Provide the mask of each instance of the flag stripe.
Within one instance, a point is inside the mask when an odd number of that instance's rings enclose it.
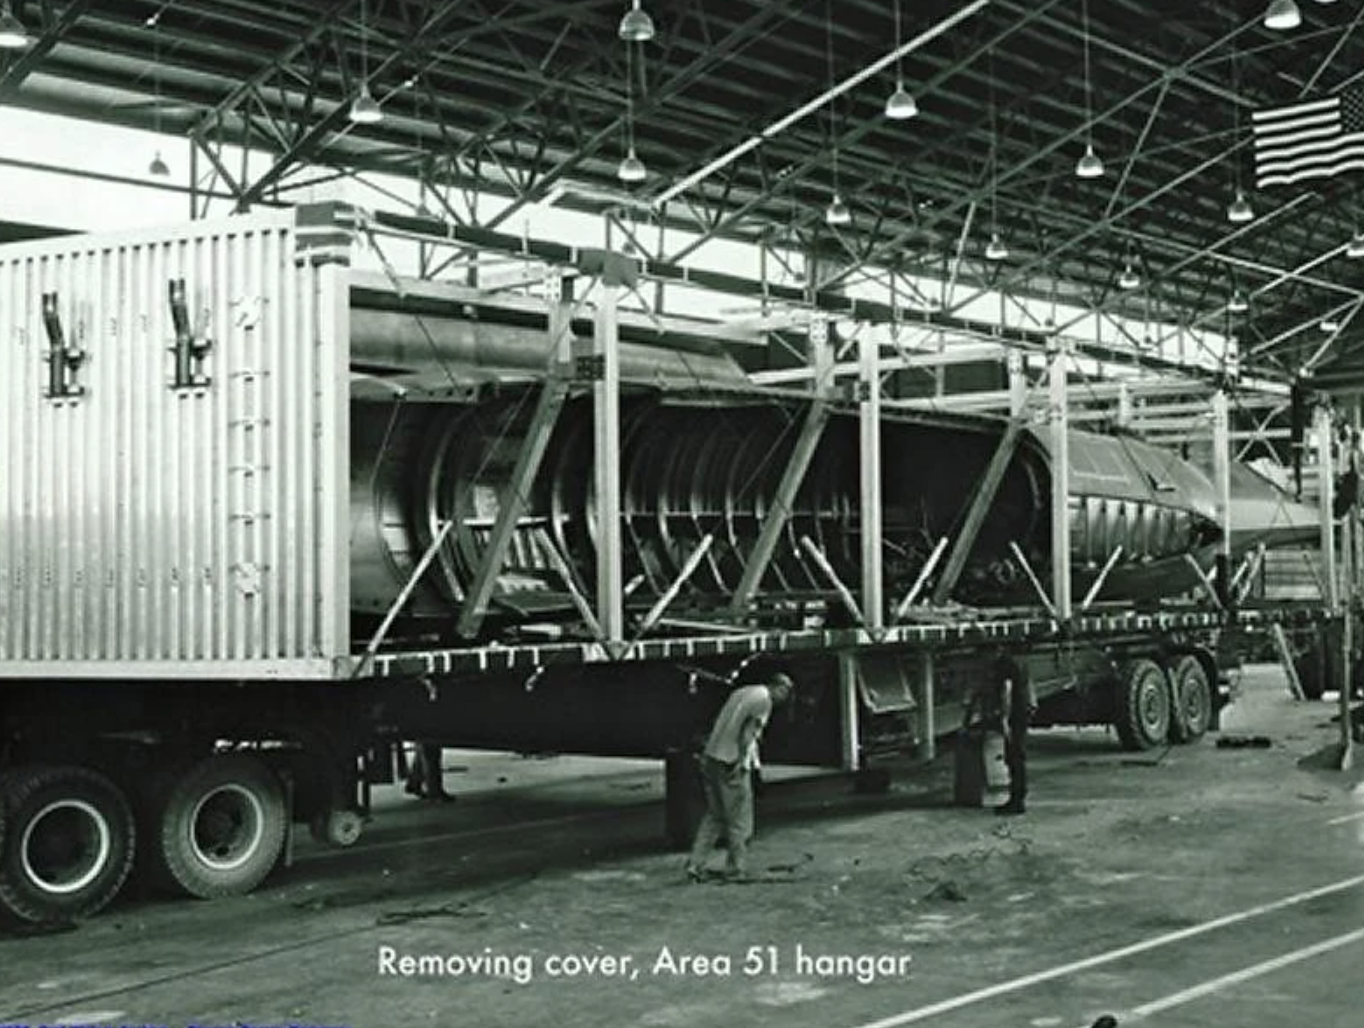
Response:
[[[1318,131],[1341,125],[1341,119],[1337,110],[1307,118],[1296,120],[1290,123],[1277,124],[1272,126],[1253,126],[1252,131],[1257,140],[1261,142],[1276,140],[1292,136],[1303,131]]]
[[[1261,144],[1257,151],[1257,159],[1261,161],[1270,161],[1294,156],[1301,153],[1307,153],[1329,148],[1341,135],[1338,125],[1327,131],[1317,131],[1306,133],[1299,133],[1289,138],[1269,144]]]
[[[1289,166],[1330,156],[1354,144],[1364,138],[1360,133],[1346,135],[1336,134],[1331,137],[1296,146],[1263,151],[1259,157],[1257,166],[1263,169],[1283,165]]]
[[[1364,169],[1364,150],[1360,150],[1353,155],[1334,164],[1317,166],[1290,174],[1275,174],[1257,179],[1257,189],[1275,185],[1287,185],[1311,178],[1332,177],[1346,171]]]
[[[1338,107],[1340,101],[1336,96],[1324,99],[1280,108],[1252,112],[1252,122],[1259,123],[1269,123]]]

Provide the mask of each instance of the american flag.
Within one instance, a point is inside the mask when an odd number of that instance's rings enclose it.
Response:
[[[1257,112],[1252,115],[1257,187],[1285,185],[1312,178],[1330,177],[1348,170],[1364,168],[1364,87],[1352,87],[1330,98]]]

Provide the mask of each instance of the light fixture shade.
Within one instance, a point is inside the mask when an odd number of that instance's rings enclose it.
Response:
[[[352,123],[361,124],[374,124],[383,120],[383,114],[381,108],[372,95],[367,81],[361,83],[360,87],[349,109],[348,118]]]
[[[1002,261],[1008,259],[1010,251],[998,232],[992,232],[990,239],[985,250],[986,259],[992,261]]]
[[[655,38],[655,26],[650,16],[640,8],[640,0],[634,0],[632,9],[623,16],[618,29],[618,35],[621,40],[629,42],[647,42]]]
[[[851,212],[839,194],[835,192],[832,199],[825,212],[825,220],[828,225],[837,227],[850,224],[852,220]]]
[[[1347,245],[1346,252],[1347,257],[1353,259],[1359,259],[1364,258],[1364,232],[1356,231]]]
[[[32,40],[24,26],[14,14],[9,0],[0,0],[0,49],[21,49],[27,47]]]
[[[1134,290],[1140,288],[1141,284],[1141,279],[1130,260],[1125,263],[1122,273],[1118,280],[1119,287],[1124,290]]]
[[[1092,143],[1086,146],[1085,152],[1076,164],[1075,171],[1076,176],[1082,179],[1093,179],[1102,177],[1105,172],[1104,164],[1095,152]]]
[[[1249,301],[1243,291],[1238,288],[1233,291],[1228,303],[1227,310],[1232,313],[1244,313],[1248,311],[1250,307]]]
[[[1238,189],[1233,200],[1227,208],[1227,218],[1229,222],[1239,224],[1250,222],[1254,219],[1254,210],[1242,190]]]
[[[617,176],[620,181],[627,183],[636,183],[644,181],[647,177],[647,169],[643,162],[639,159],[633,146],[630,146],[626,156],[621,162],[617,170]]]
[[[1336,318],[1327,316],[1319,324],[1320,331],[1324,333],[1334,333],[1339,331],[1341,327],[1341,323]]]
[[[1265,27],[1274,30],[1286,30],[1298,27],[1301,22],[1301,14],[1294,0],[1274,0],[1269,5],[1265,13],[1263,21]]]
[[[164,160],[160,151],[158,150],[149,165],[148,170],[149,174],[158,177],[167,177],[170,173],[170,169]]]
[[[896,90],[887,98],[884,111],[886,117],[892,120],[906,120],[915,117],[919,112],[916,100],[904,87],[902,82],[897,82]]]

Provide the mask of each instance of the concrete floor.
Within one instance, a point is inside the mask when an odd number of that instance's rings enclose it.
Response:
[[[0,940],[0,1024],[463,1026],[741,1026],[777,1023],[786,1028],[882,1028],[919,1023],[952,1028],[1086,1028],[1100,1015],[1182,1028],[1359,1025],[1355,980],[1364,952],[1364,795],[1359,774],[1330,770],[1334,704],[1291,702],[1277,669],[1251,668],[1223,732],[1265,734],[1271,748],[1219,749],[1214,735],[1191,747],[1124,755],[1104,730],[1040,732],[1035,736],[1031,812],[1018,820],[949,806],[951,761],[898,775],[888,796],[854,796],[842,776],[794,777],[771,784],[760,800],[754,864],[766,880],[746,885],[688,885],[661,842],[661,771],[656,764],[448,753],[446,781],[461,800],[441,808],[386,794],[375,826],[353,851],[324,851],[300,840],[296,861],[250,898],[210,903],[131,897],[70,934]],[[446,957],[446,975],[403,975],[402,958]]]

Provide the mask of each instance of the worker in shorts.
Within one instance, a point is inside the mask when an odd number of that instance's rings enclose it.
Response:
[[[733,881],[747,876],[747,848],[754,826],[752,774],[757,765],[759,740],[774,708],[788,701],[795,686],[789,676],[776,672],[763,684],[740,686],[731,693],[714,721],[701,757],[701,768],[706,805],[685,870],[690,879],[701,882],[706,876],[706,863],[717,842],[723,837],[728,848],[724,876]]]

